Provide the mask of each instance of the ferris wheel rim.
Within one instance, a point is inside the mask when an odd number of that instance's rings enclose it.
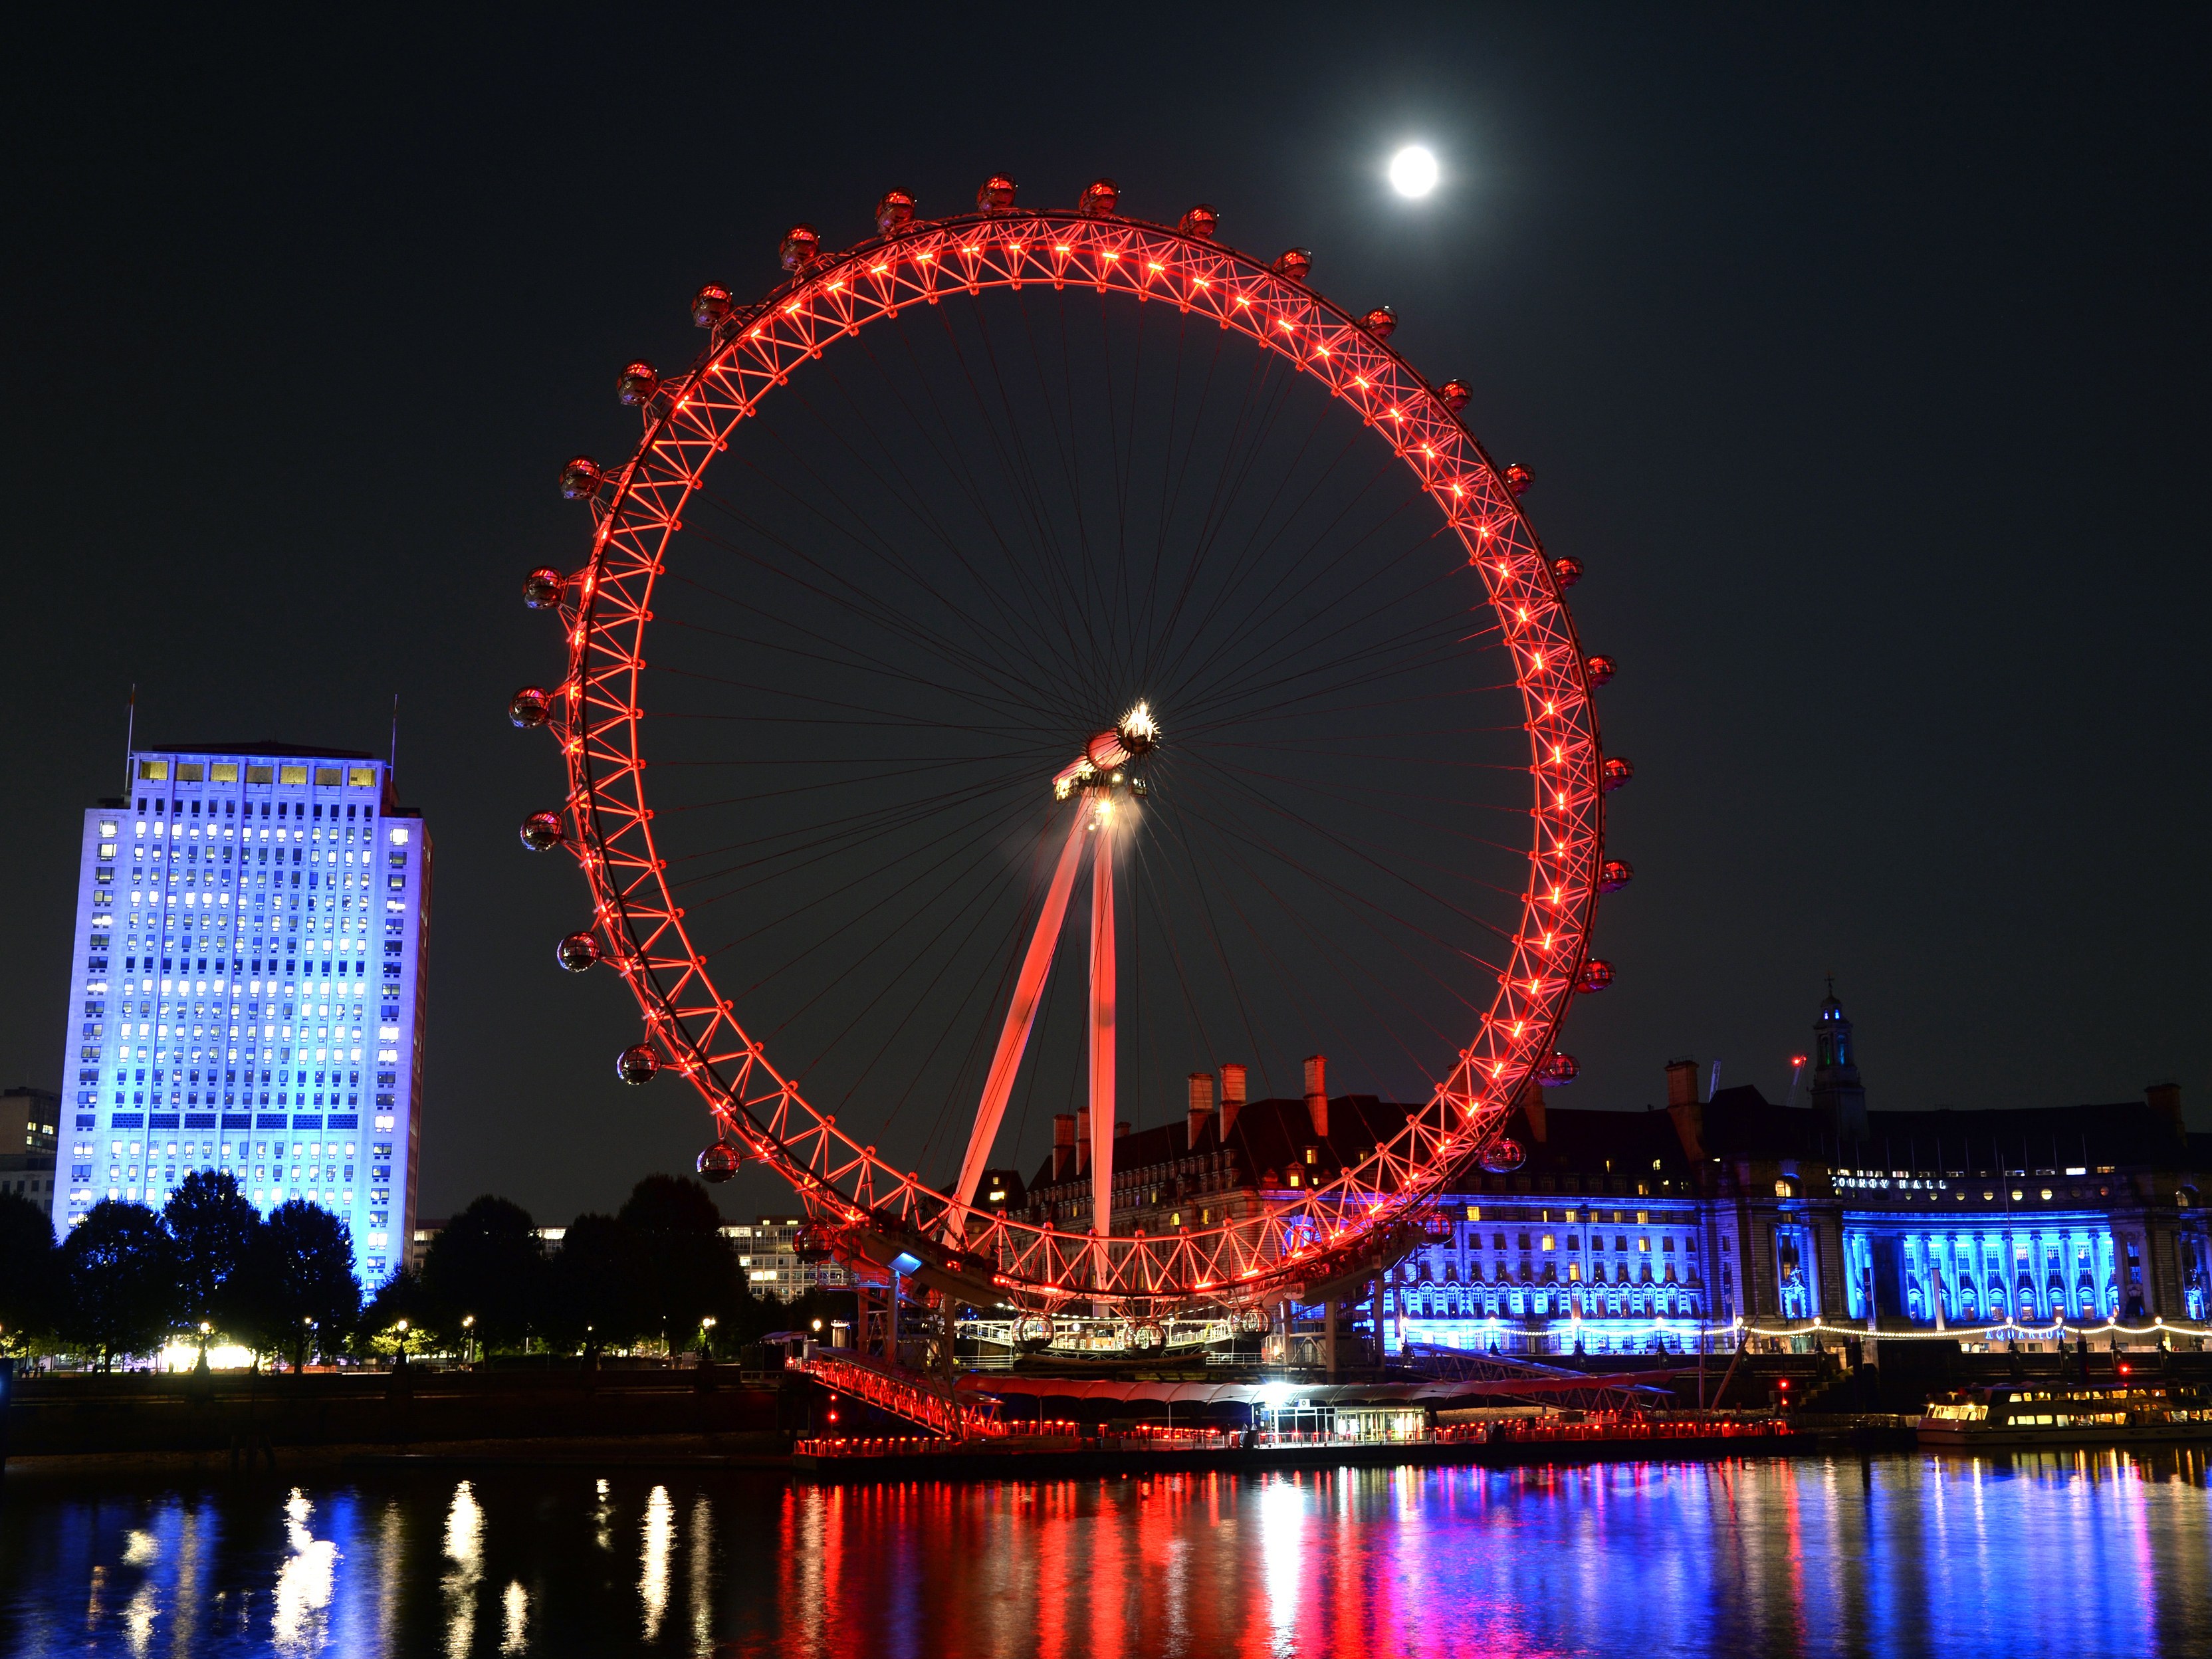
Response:
[[[1558,581],[1504,473],[1426,379],[1349,312],[1259,258],[1173,228],[1119,216],[1018,210],[927,220],[810,263],[753,306],[732,310],[690,369],[658,387],[638,447],[591,495],[595,520],[590,562],[562,587],[569,665],[556,697],[575,852],[594,895],[593,927],[641,1008],[648,1047],[701,1092],[717,1126],[790,1182],[811,1213],[878,1243],[927,1242],[952,1221],[958,1247],[925,1258],[941,1277],[1047,1310],[1080,1299],[1130,1307],[1253,1303],[1321,1277],[1420,1213],[1455,1170],[1494,1138],[1520,1089],[1548,1059],[1583,971],[1603,852],[1603,755],[1580,641]],[[687,501],[735,428],[802,362],[913,304],[1044,283],[1195,310],[1285,358],[1388,440],[1482,577],[1483,600],[1510,641],[1528,733],[1535,802],[1513,961],[1472,1040],[1426,1103],[1356,1166],[1264,1215],[1181,1231],[1174,1240],[1061,1232],[973,1206],[895,1169],[813,1105],[744,1029],[691,941],[653,831],[638,704],[652,593]]]

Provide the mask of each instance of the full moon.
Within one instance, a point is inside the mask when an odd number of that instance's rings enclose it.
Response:
[[[1415,145],[1402,148],[1393,155],[1389,165],[1389,176],[1391,185],[1401,195],[1409,198],[1422,198],[1434,190],[1438,179],[1438,164],[1432,152],[1425,147]]]

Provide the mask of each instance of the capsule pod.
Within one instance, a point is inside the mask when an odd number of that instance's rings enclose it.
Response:
[[[1179,234],[1194,240],[1210,240],[1214,238],[1218,222],[1218,211],[1208,204],[1202,204],[1193,206],[1182,216],[1177,226]]]
[[[1526,1160],[1526,1153],[1519,1143],[1510,1137],[1501,1137],[1484,1151],[1480,1160],[1483,1170],[1492,1174],[1509,1174],[1521,1168]]]
[[[648,1082],[656,1075],[660,1065],[659,1056],[649,1045],[640,1044],[625,1048],[617,1057],[616,1070],[618,1079],[626,1085],[641,1085]]]
[[[1632,763],[1623,757],[1613,757],[1607,758],[1602,766],[1602,788],[1605,793],[1610,793],[1626,785],[1634,777],[1634,768]]]
[[[880,234],[887,237],[899,235],[913,224],[917,216],[917,200],[912,192],[898,189],[888,190],[879,199],[874,210],[874,222]]]
[[[1372,309],[1361,319],[1361,325],[1377,340],[1386,340],[1391,336],[1398,324],[1398,318],[1394,307],[1385,305]]]
[[[1590,957],[1585,961],[1577,988],[1583,993],[1592,993],[1606,989],[1613,981],[1613,969],[1606,959]]]
[[[711,329],[721,323],[732,312],[733,301],[730,291],[720,285],[709,283],[697,291],[691,302],[691,314],[695,327]]]
[[[601,951],[594,936],[590,932],[580,932],[563,937],[556,946],[556,963],[565,971],[574,973],[586,970],[600,960]]]
[[[1571,1054],[1556,1051],[1538,1071],[1537,1079],[1540,1085],[1547,1087],[1559,1086],[1571,1082],[1578,1074],[1578,1064]]]
[[[1295,246],[1285,250],[1273,261],[1270,268],[1274,274],[1301,283],[1306,282],[1311,268],[1313,257],[1310,249]]]
[[[792,1250],[794,1256],[802,1262],[817,1263],[829,1260],[834,1253],[834,1241],[829,1231],[817,1224],[807,1223],[795,1229],[793,1236]]]
[[[1116,214],[1120,188],[1115,181],[1109,178],[1100,178],[1090,184],[1082,193],[1078,204],[1078,214],[1086,217],[1111,217]]]
[[[550,695],[540,687],[526,687],[515,691],[507,708],[511,723],[518,728],[532,729],[544,726],[551,716],[552,701]]]
[[[1511,493],[1516,497],[1522,495],[1532,481],[1532,473],[1524,466],[1516,462],[1508,465],[1504,471],[1504,479]]]
[[[588,456],[577,456],[570,459],[562,468],[560,475],[560,492],[568,500],[588,500],[598,494],[604,482],[604,475],[598,463]]]
[[[782,268],[788,271],[801,271],[820,257],[822,236],[816,228],[803,222],[791,227],[780,240],[779,255]]]
[[[1608,683],[1616,672],[1616,663],[1610,657],[1600,654],[1595,654],[1586,658],[1584,665],[1586,676],[1592,685],[1601,686]]]
[[[618,401],[626,407],[635,407],[647,402],[659,388],[659,379],[653,365],[641,360],[630,362],[618,374],[617,386]]]
[[[1570,556],[1562,556],[1551,561],[1551,568],[1555,582],[1561,590],[1571,588],[1581,579],[1584,568],[1580,562]]]
[[[703,1181],[715,1185],[728,1181],[737,1173],[742,1161],[738,1150],[719,1139],[704,1148],[698,1155],[696,1164],[696,1172]]]
[[[1012,210],[1017,188],[1016,182],[1007,175],[994,173],[978,189],[975,201],[978,212],[1003,213]]]
[[[1621,890],[1634,879],[1633,866],[1627,861],[1620,860],[1608,860],[1601,866],[1598,884],[1601,893],[1612,893]]]
[[[530,814],[522,823],[520,832],[521,842],[530,850],[539,852],[550,850],[562,845],[567,836],[562,816],[557,811],[544,811]]]
[[[556,608],[561,603],[565,589],[565,580],[560,572],[550,568],[539,568],[528,572],[522,591],[526,606],[532,610]]]
[[[1448,410],[1455,414],[1459,413],[1471,399],[1471,389],[1462,381],[1454,379],[1446,381],[1438,390],[1438,396]]]
[[[1137,1322],[1132,1328],[1129,1334],[1130,1346],[1139,1352],[1157,1352],[1164,1349],[1166,1344],[1166,1333],[1164,1328],[1155,1322],[1147,1320]]]

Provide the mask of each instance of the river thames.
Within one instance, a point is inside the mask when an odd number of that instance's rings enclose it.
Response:
[[[2108,1454],[1980,1460],[1901,1456],[1492,1471],[1462,1468],[1018,1483],[815,1486],[758,1475],[536,1470],[154,1485],[12,1478],[0,1503],[0,1651],[10,1656],[449,1655],[2136,1655],[2212,1652],[2212,1494],[2202,1455]]]

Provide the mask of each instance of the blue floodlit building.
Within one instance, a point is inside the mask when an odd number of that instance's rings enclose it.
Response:
[[[421,813],[395,804],[388,767],[368,755],[263,742],[133,752],[128,795],[100,801],[83,817],[54,1224],[64,1231],[102,1198],[160,1206],[193,1169],[228,1170],[263,1212],[295,1198],[326,1207],[350,1227],[356,1276],[372,1286],[404,1262],[414,1219],[431,848]]]
[[[1810,1107],[1774,1106],[1750,1085],[1700,1097],[1695,1061],[1668,1066],[1668,1104],[1632,1111],[1547,1109],[1537,1090],[1505,1126],[1528,1155],[1511,1173],[1465,1172],[1438,1202],[1437,1237],[1376,1274],[1347,1317],[1371,1338],[1379,1316],[1389,1347],[1401,1342],[1529,1352],[1615,1352],[1690,1346],[1742,1320],[1768,1328],[1798,1321],[1893,1332],[2212,1317],[2212,1238],[2199,1195],[2212,1138],[2185,1132],[2178,1086],[2153,1085],[2141,1102],[2085,1107],[1869,1113],[1849,1020],[1832,994],[1819,1013]],[[1308,1061],[1308,1097],[1243,1102],[1243,1067],[1226,1067],[1218,1112],[1210,1074],[1193,1076],[1188,1122],[1135,1131],[1116,1139],[1115,1229],[1154,1231],[1250,1212],[1358,1164],[1402,1121],[1406,1109],[1358,1095],[1327,1098],[1319,1058]],[[1012,1207],[1029,1218],[1079,1224],[1087,1214],[1086,1126],[1062,1120],[1054,1159],[1022,1186]],[[1315,1322],[1317,1309],[1291,1315],[1293,1328]]]

